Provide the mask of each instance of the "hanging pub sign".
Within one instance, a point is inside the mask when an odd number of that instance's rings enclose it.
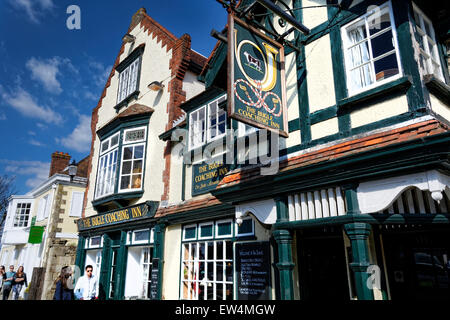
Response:
[[[284,65],[284,50],[283,46],[229,13],[228,22],[228,96],[228,116],[255,127],[273,131],[284,137],[288,137],[285,76]]]
[[[209,163],[203,162],[193,165],[192,186],[192,194],[193,196],[209,192],[217,187],[217,186],[224,177],[230,170],[231,166],[227,164],[221,159],[217,159]]]

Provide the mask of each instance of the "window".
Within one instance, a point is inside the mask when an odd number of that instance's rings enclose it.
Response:
[[[72,194],[71,207],[69,216],[72,217],[81,217],[82,213],[83,203],[84,197],[84,193],[82,192],[73,192]]]
[[[140,191],[143,187],[143,171],[145,160],[145,144],[147,132],[146,126],[124,130],[121,137],[120,132],[101,142],[101,149],[97,179],[96,199],[110,195],[116,192],[121,192]]]
[[[119,103],[136,91],[138,88],[138,78],[140,66],[140,61],[141,57],[140,56],[134,60],[130,65],[120,72],[119,77],[118,96],[117,103]]]
[[[103,237],[101,236],[96,236],[88,238],[87,237],[85,244],[86,249],[99,248],[103,246]]]
[[[240,227],[234,223],[232,219],[220,220],[187,225],[183,227],[183,236],[181,266],[181,282],[180,295],[181,299],[196,300],[233,300],[233,289],[234,277],[233,273],[234,263],[233,240],[233,230],[236,230],[236,237],[254,235],[254,227],[252,218],[245,218]]]
[[[116,286],[116,282],[117,262],[117,253],[118,249],[113,249],[112,251],[112,255],[110,271],[109,291],[109,293],[108,297],[111,299],[113,299],[115,294]]]
[[[143,278],[142,277],[142,282],[140,285],[141,289],[139,297],[149,299],[150,297],[151,276],[152,264],[153,252],[153,248],[151,247],[146,247],[142,249],[141,262]]]
[[[114,189],[116,178],[117,158],[118,154],[119,132],[111,137],[101,142],[101,148],[99,161],[99,165],[97,177],[96,199],[114,193]]]
[[[27,227],[28,225],[29,218],[30,214],[31,203],[18,203],[17,205],[15,214],[14,219],[14,227]]]
[[[41,198],[39,202],[38,209],[37,217],[36,220],[39,221],[45,219],[46,209],[49,196],[47,193],[47,195]]]
[[[226,111],[219,107],[222,102],[226,100],[226,95],[224,95],[210,102],[206,105],[190,113],[189,120],[189,148],[192,149],[201,146],[206,143],[222,137],[226,132],[227,122]]]
[[[420,54],[419,65],[423,74],[432,74],[440,80],[445,81],[441,67],[434,29],[431,22],[415,4],[413,4],[414,20],[415,25],[414,28],[414,37],[419,46]]]
[[[394,20],[393,17],[390,2],[386,3],[356,20],[351,22],[342,28],[342,33],[346,72],[349,95],[353,95],[399,77],[401,73],[400,66]]]

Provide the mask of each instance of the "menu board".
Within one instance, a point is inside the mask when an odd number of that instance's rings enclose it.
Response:
[[[159,258],[153,258],[152,263],[151,276],[150,295],[150,299],[153,300],[158,300],[158,293],[159,273]]]
[[[270,249],[270,244],[267,242],[255,242],[237,243],[235,249],[235,260],[237,284],[237,300],[269,300],[271,296],[271,272]]]

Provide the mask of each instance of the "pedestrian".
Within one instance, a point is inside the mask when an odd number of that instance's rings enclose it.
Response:
[[[92,300],[97,299],[97,279],[95,275],[93,275],[93,269],[92,265],[87,265],[85,268],[85,274],[79,278],[75,287],[75,297],[80,300]]]
[[[5,278],[6,280],[6,275],[5,266],[4,265],[0,266],[0,293],[3,287],[3,283]]]
[[[56,281],[56,286],[55,293],[53,299],[54,300],[73,300],[74,298],[73,282],[72,275],[72,269],[68,266],[64,266],[61,270],[60,274],[57,280]]]
[[[2,297],[3,295],[3,300],[7,300],[9,299],[9,295],[13,285],[14,277],[15,274],[13,265],[10,265],[9,270],[9,271],[5,273],[5,276],[3,286],[3,290]]]
[[[14,277],[13,286],[13,294],[14,300],[18,300],[19,296],[24,284],[26,288],[28,285],[26,274],[24,271],[24,267],[20,265]]]

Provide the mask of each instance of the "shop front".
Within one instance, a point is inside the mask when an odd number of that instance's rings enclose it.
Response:
[[[147,202],[107,212],[78,220],[78,225],[80,237],[78,248],[76,264],[80,269],[82,275],[86,265],[92,265],[94,274],[98,279],[98,299],[117,300],[158,299],[158,295],[161,278],[155,265],[162,250],[161,241],[164,235],[154,217],[159,202],[147,201]]]

